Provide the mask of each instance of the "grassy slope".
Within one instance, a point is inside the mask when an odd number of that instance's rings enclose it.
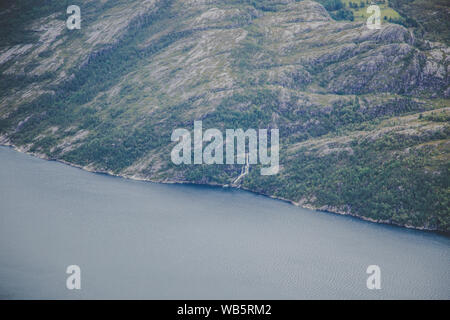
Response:
[[[367,4],[365,0],[363,5],[366,5],[362,8],[360,7],[356,9],[357,8],[349,8],[349,4],[350,2],[359,4],[362,2],[358,1],[346,0],[342,0],[346,7],[353,11],[354,13],[355,20],[366,20],[369,16],[369,14],[367,14],[367,7],[371,4]],[[384,17],[389,18],[395,19],[399,19],[400,15],[391,7],[390,7],[388,2],[387,1],[384,3],[380,3],[376,4],[380,7],[381,14],[381,18],[384,19]]]
[[[273,2],[229,1],[206,6],[191,6],[175,1],[170,1],[152,11],[135,27],[124,29],[114,47],[93,56],[80,70],[79,66],[87,50],[93,50],[82,40],[89,35],[83,28],[78,35],[62,33],[62,37],[75,44],[83,43],[85,47],[69,72],[74,75],[71,81],[56,82],[51,79],[42,87],[57,93],[40,95],[37,99],[15,105],[3,103],[0,133],[6,134],[12,143],[25,147],[28,151],[99,170],[160,181],[189,181],[199,183],[229,184],[240,172],[241,166],[174,166],[170,161],[170,134],[175,127],[191,128],[194,119],[203,119],[205,127],[230,128],[279,127],[281,134],[281,174],[262,178],[257,167],[251,167],[249,176],[243,179],[243,187],[317,208],[360,215],[375,220],[448,231],[450,227],[449,206],[449,151],[448,100],[426,92],[403,92],[391,87],[379,94],[378,80],[361,87],[336,89],[329,76],[339,76],[339,68],[350,72],[345,63],[351,62],[352,66],[373,54],[378,46],[384,48],[390,45],[367,40],[368,47],[354,58],[338,55],[336,51],[342,43],[332,43],[336,37],[357,36],[358,23],[346,31],[347,23],[338,24],[321,15],[322,28],[303,31],[292,37],[286,36],[297,26],[309,26],[291,22],[312,17],[318,12],[308,13],[303,6],[285,9],[285,5]],[[87,15],[87,21],[96,21],[98,12],[111,9],[110,15],[120,11],[111,4],[109,8],[98,9]],[[10,92],[20,92],[20,84],[10,80],[6,88]],[[411,58],[407,56],[401,62],[398,74],[404,71]],[[389,68],[381,72],[380,80],[394,66],[388,63]],[[25,77],[32,85],[36,79],[25,73]],[[56,47],[53,52],[64,52],[62,48]],[[1,65],[3,72],[11,65]],[[355,86],[363,80],[353,80]],[[358,76],[356,72],[345,77]]]
[[[438,41],[446,43],[448,45],[450,42],[450,19],[448,18],[450,14],[450,2],[446,0],[390,0],[391,6],[402,15],[409,18],[409,25],[415,27],[419,36],[432,41]]]

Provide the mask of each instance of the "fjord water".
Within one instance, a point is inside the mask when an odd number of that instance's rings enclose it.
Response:
[[[165,185],[135,181],[90,173],[55,162],[44,161],[1,146],[0,154],[0,299],[46,299],[123,298],[236,299],[245,298],[260,299],[334,298],[339,299],[450,298],[450,239],[436,234],[365,222],[354,218],[302,209],[284,202],[238,190],[188,185]],[[79,265],[81,269],[81,290],[66,290],[66,268],[70,265]],[[366,286],[366,267],[374,264],[381,267],[381,290],[368,290]]]

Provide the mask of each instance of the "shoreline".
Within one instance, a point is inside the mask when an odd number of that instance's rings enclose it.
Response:
[[[287,202],[293,205],[304,209],[313,210],[318,212],[353,217],[368,222],[413,230],[435,233],[450,237],[450,232],[446,232],[441,230],[424,227],[418,227],[410,225],[397,223],[386,220],[379,220],[363,216],[349,212],[345,212],[329,206],[315,207],[311,205],[298,203],[292,200],[267,194],[249,189],[241,186],[236,186],[208,183],[197,183],[190,181],[157,180],[145,178],[141,178],[134,175],[116,174],[110,171],[96,169],[71,163],[61,159],[52,159],[43,154],[30,152],[23,148],[10,143],[9,141],[0,141],[0,146],[11,148],[18,152],[32,156],[43,160],[59,162],[59,163],[88,172],[98,174],[104,174],[110,176],[129,180],[163,184],[198,185],[217,187],[239,189],[276,200]]]

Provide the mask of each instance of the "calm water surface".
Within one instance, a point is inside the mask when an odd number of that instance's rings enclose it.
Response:
[[[164,185],[133,181],[85,172],[59,163],[41,160],[1,146],[0,151],[0,299],[30,298],[35,299],[123,298],[232,299],[248,298],[275,299],[321,298],[353,299],[420,298],[450,298],[450,239],[435,234],[370,223],[353,218],[301,209],[286,203],[239,190],[185,185]],[[73,264],[81,266],[81,290],[66,290],[66,267]],[[373,264],[381,267],[381,290],[368,290],[366,286],[366,267]]]

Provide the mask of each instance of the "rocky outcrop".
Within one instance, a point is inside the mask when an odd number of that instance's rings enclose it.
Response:
[[[86,10],[81,31],[69,31],[64,28],[63,16],[54,14],[38,18],[29,25],[39,36],[37,41],[0,47],[0,73],[5,78],[0,95],[0,134],[3,140],[36,154],[95,170],[155,181],[230,184],[240,176],[239,183],[243,188],[298,202],[302,199],[315,199],[303,204],[319,208],[350,208],[353,214],[380,221],[445,229],[450,225],[442,207],[445,181],[435,172],[443,172],[448,164],[448,122],[446,117],[449,100],[449,47],[443,43],[427,42],[411,30],[399,25],[383,22],[381,30],[369,30],[363,22],[334,21],[323,6],[313,1],[259,1],[180,0],[150,1],[96,2],[97,10]],[[241,166],[206,167],[177,167],[170,162],[171,133],[174,128],[189,127],[200,118],[210,127],[225,128],[233,126],[279,128],[282,142],[280,174],[270,179],[256,176],[252,166],[245,172]],[[426,181],[427,193],[435,198],[417,197],[422,190],[418,181]],[[420,204],[428,200],[433,203],[426,209]],[[89,7],[87,0],[80,4]]]

